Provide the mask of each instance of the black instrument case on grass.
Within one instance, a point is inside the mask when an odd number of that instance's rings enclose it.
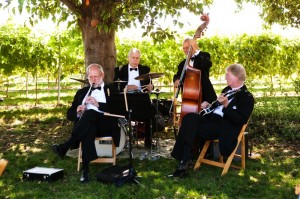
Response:
[[[62,179],[64,175],[63,169],[51,168],[39,167],[35,167],[31,169],[29,169],[23,172],[23,180],[38,180],[42,181],[51,182],[60,179]]]

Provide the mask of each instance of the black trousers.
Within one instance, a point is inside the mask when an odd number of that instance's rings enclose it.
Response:
[[[183,118],[179,132],[173,149],[171,153],[171,156],[179,161],[183,160],[187,161],[191,159],[191,150],[195,141],[196,137],[199,137],[201,141],[204,140],[209,140],[218,139],[221,125],[222,121],[222,117],[218,115],[214,114],[210,114],[201,117],[197,114],[193,113],[187,113]]]
[[[73,131],[70,139],[62,145],[66,148],[69,148],[77,142],[82,142],[82,150],[83,168],[91,161],[98,158],[95,145],[95,137],[99,137],[112,136],[115,144],[119,147],[120,133],[120,128],[118,125],[118,121],[116,117],[109,117],[102,114],[93,110],[86,110],[83,114],[79,121],[76,123],[74,125]]]

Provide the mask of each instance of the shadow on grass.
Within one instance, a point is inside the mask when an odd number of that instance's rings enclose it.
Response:
[[[221,169],[205,165],[201,166],[199,170],[195,171],[191,170],[189,176],[183,179],[170,179],[165,176],[174,172],[178,161],[161,158],[155,161],[134,159],[133,164],[140,177],[140,186],[127,183],[118,188],[111,184],[104,184],[96,181],[95,177],[98,172],[111,165],[107,164],[92,164],[90,168],[92,179],[90,183],[84,185],[79,183],[80,173],[77,172],[77,159],[68,157],[61,159],[51,152],[50,146],[54,143],[60,143],[69,138],[73,123],[64,119],[68,106],[55,107],[55,97],[42,97],[41,101],[48,102],[49,107],[45,108],[32,106],[32,101],[27,102],[18,98],[13,100],[12,104],[23,104],[18,107],[9,108],[7,104],[1,104],[0,127],[0,157],[9,160],[7,168],[0,180],[0,198],[144,198],[223,198],[295,198],[294,189],[295,185],[300,183],[299,160],[299,139],[290,141],[279,139],[275,136],[261,137],[261,135],[270,135],[277,126],[287,113],[278,114],[279,106],[269,103],[267,109],[260,108],[257,103],[255,112],[251,119],[253,123],[249,124],[250,141],[254,151],[261,154],[261,159],[247,159],[246,170],[237,170],[230,168],[226,176],[221,177]],[[49,183],[34,181],[22,181],[23,171],[37,166],[59,168],[64,169],[65,175],[64,179]],[[128,159],[118,158],[117,165],[128,165]],[[287,108],[294,114],[298,108],[294,105]],[[166,134],[173,140],[173,131]],[[290,120],[284,120],[285,124],[294,122]],[[267,129],[270,134],[264,134]],[[267,123],[272,121],[277,123]]]
[[[170,179],[165,176],[173,172],[177,165],[177,161],[161,158],[155,161],[134,159],[133,164],[141,179],[139,179],[141,186],[126,183],[122,187],[117,188],[112,184],[104,184],[96,181],[95,177],[98,172],[111,165],[105,164],[92,164],[90,168],[92,181],[89,184],[83,185],[79,183],[80,173],[77,172],[77,159],[67,157],[63,159],[58,158],[50,149],[51,143],[59,143],[68,138],[71,132],[72,123],[66,120],[59,120],[35,123],[31,122],[26,125],[19,128],[6,129],[1,127],[1,148],[3,158],[10,160],[6,171],[0,181],[1,197],[29,198],[62,198],[106,198],[157,198],[161,197],[168,198],[200,198],[205,196],[212,198],[292,198],[294,191],[294,184],[300,176],[298,171],[299,158],[295,158],[296,153],[291,151],[284,152],[283,149],[278,142],[270,142],[265,146],[257,146],[262,155],[261,159],[248,159],[245,171],[236,170],[231,168],[226,176],[221,177],[221,169],[205,165],[201,166],[199,170],[195,171],[191,170],[189,176],[183,179]],[[56,168],[60,168],[64,169],[65,175],[64,179],[49,183],[34,181],[22,181],[22,175],[23,171],[37,166]],[[118,165],[124,165],[128,164],[129,159],[117,159]]]

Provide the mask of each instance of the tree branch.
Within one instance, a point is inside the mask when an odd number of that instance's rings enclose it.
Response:
[[[82,15],[82,13],[80,9],[75,5],[74,1],[70,0],[60,0],[60,2],[61,2],[68,7],[71,11],[72,12],[75,14],[79,14]]]

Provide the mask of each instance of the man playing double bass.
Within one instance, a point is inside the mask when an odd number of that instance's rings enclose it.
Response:
[[[210,68],[212,65],[212,63],[210,59],[210,55],[208,52],[204,52],[200,51],[200,50],[196,41],[197,40],[186,38],[183,42],[183,50],[186,55],[188,55],[190,49],[190,60],[188,64],[189,66],[200,70],[201,72],[202,94],[202,102],[206,101],[210,103],[216,100],[217,97],[212,84],[209,78],[209,72]],[[186,60],[185,58],[178,66],[178,70],[176,74],[174,75],[173,79],[174,85],[176,88],[179,86],[181,74],[185,64]],[[182,81],[183,83],[184,81],[184,77]],[[191,45],[191,50],[190,47]]]
[[[209,78],[209,71],[212,64],[209,53],[200,51],[195,39],[190,39],[188,38],[183,41],[183,50],[187,57],[188,61],[187,64],[185,58],[178,66],[178,72],[174,75],[173,80],[175,88],[180,89],[183,91],[185,87],[184,86],[185,77],[186,73],[182,76],[181,72],[187,72],[182,70],[185,68],[185,64],[190,67],[201,70],[200,76],[202,77],[199,79],[189,79],[189,81],[193,80],[196,81],[200,81],[202,98],[199,98],[199,101],[197,103],[201,108],[206,106],[216,100],[217,98],[215,91],[211,82]],[[193,151],[196,155],[202,148],[204,146],[205,140],[198,139],[194,144]],[[184,96],[183,94],[182,104],[182,108],[180,116],[180,121],[185,115],[191,111],[185,108]],[[192,85],[196,85],[199,83],[195,82],[191,84]],[[190,86],[191,82],[187,82],[188,85]],[[181,79],[182,84],[179,83]],[[178,89],[177,92],[178,95]]]

